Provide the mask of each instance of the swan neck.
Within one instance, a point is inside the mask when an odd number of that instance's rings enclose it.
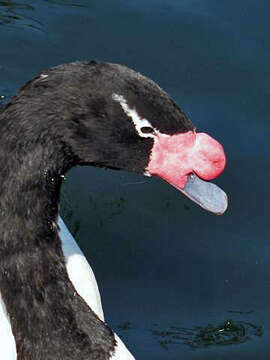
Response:
[[[40,147],[31,147],[31,151],[25,147],[20,151],[6,142],[4,151],[0,151],[0,162],[2,179],[0,185],[0,291],[9,315],[17,346],[21,346],[25,339],[32,339],[34,335],[32,330],[34,323],[38,336],[42,336],[47,330],[54,328],[49,323],[55,310],[63,302],[67,294],[74,294],[74,289],[67,276],[57,225],[58,209],[63,166],[60,160],[61,156],[52,150],[45,147],[41,151]]]
[[[17,360],[39,359],[76,359],[78,353],[81,359],[91,359],[93,353],[99,352],[98,360],[104,359],[108,360],[115,346],[115,340],[112,331],[93,312],[78,294],[69,279],[66,269],[64,257],[56,223],[58,215],[58,206],[62,176],[73,164],[72,153],[61,143],[56,143],[50,140],[46,142],[29,143],[24,137],[22,141],[13,141],[14,135],[4,137],[0,126],[0,166],[1,170],[0,193],[0,291],[10,319],[13,334],[15,338],[17,351]]]

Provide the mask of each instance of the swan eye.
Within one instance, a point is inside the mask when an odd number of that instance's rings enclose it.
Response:
[[[155,132],[153,128],[148,126],[145,126],[141,128],[141,132],[145,134],[153,134]]]
[[[130,107],[124,97],[115,93],[112,94],[112,99],[120,104],[120,105],[125,113],[132,121],[135,127],[136,131],[138,135],[144,138],[154,138],[160,132],[156,129],[155,129],[147,119],[140,116],[137,111],[135,107]]]

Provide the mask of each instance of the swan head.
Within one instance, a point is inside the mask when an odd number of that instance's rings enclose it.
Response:
[[[166,92],[150,79],[122,65],[92,61],[90,62],[79,62],[61,65],[45,71],[27,84],[20,92],[15,100],[25,103],[26,114],[31,117],[38,115],[37,123],[39,128],[38,134],[47,134],[65,145],[70,159],[67,168],[78,164],[125,170],[162,178],[204,208],[216,214],[222,214],[227,208],[227,197],[223,191],[209,181],[216,177],[223,171],[226,161],[222,146],[210,136],[204,133],[197,133],[193,124],[185,114],[175,103]]]

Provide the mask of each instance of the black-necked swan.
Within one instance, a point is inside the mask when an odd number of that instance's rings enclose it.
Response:
[[[222,145],[205,133],[197,133],[191,121],[161,88],[149,79],[122,65],[92,61],[88,62],[77,62],[58,66],[45,71],[29,82],[13,97],[0,116],[0,265],[0,287],[1,295],[0,318],[0,357],[6,360],[129,360],[134,359],[121,341],[103,320],[103,314],[97,285],[91,269],[60,218],[61,233],[59,238],[58,211],[60,188],[64,174],[75,165],[90,165],[131,171],[150,176],[157,176],[168,182],[204,208],[218,214],[223,213],[227,206],[227,198],[223,191],[208,181],[219,175],[225,167],[225,157]]]

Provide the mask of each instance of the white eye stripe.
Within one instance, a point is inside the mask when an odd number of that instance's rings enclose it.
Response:
[[[122,95],[114,94],[113,93],[112,98],[113,100],[119,102],[126,115],[130,117],[134,125],[139,136],[146,138],[155,138],[155,135],[160,134],[160,133],[157,129],[153,127],[147,119],[143,118],[141,118],[135,109],[131,109],[128,105],[126,100]],[[144,128],[145,127],[153,129],[153,133],[145,133],[140,129]]]

